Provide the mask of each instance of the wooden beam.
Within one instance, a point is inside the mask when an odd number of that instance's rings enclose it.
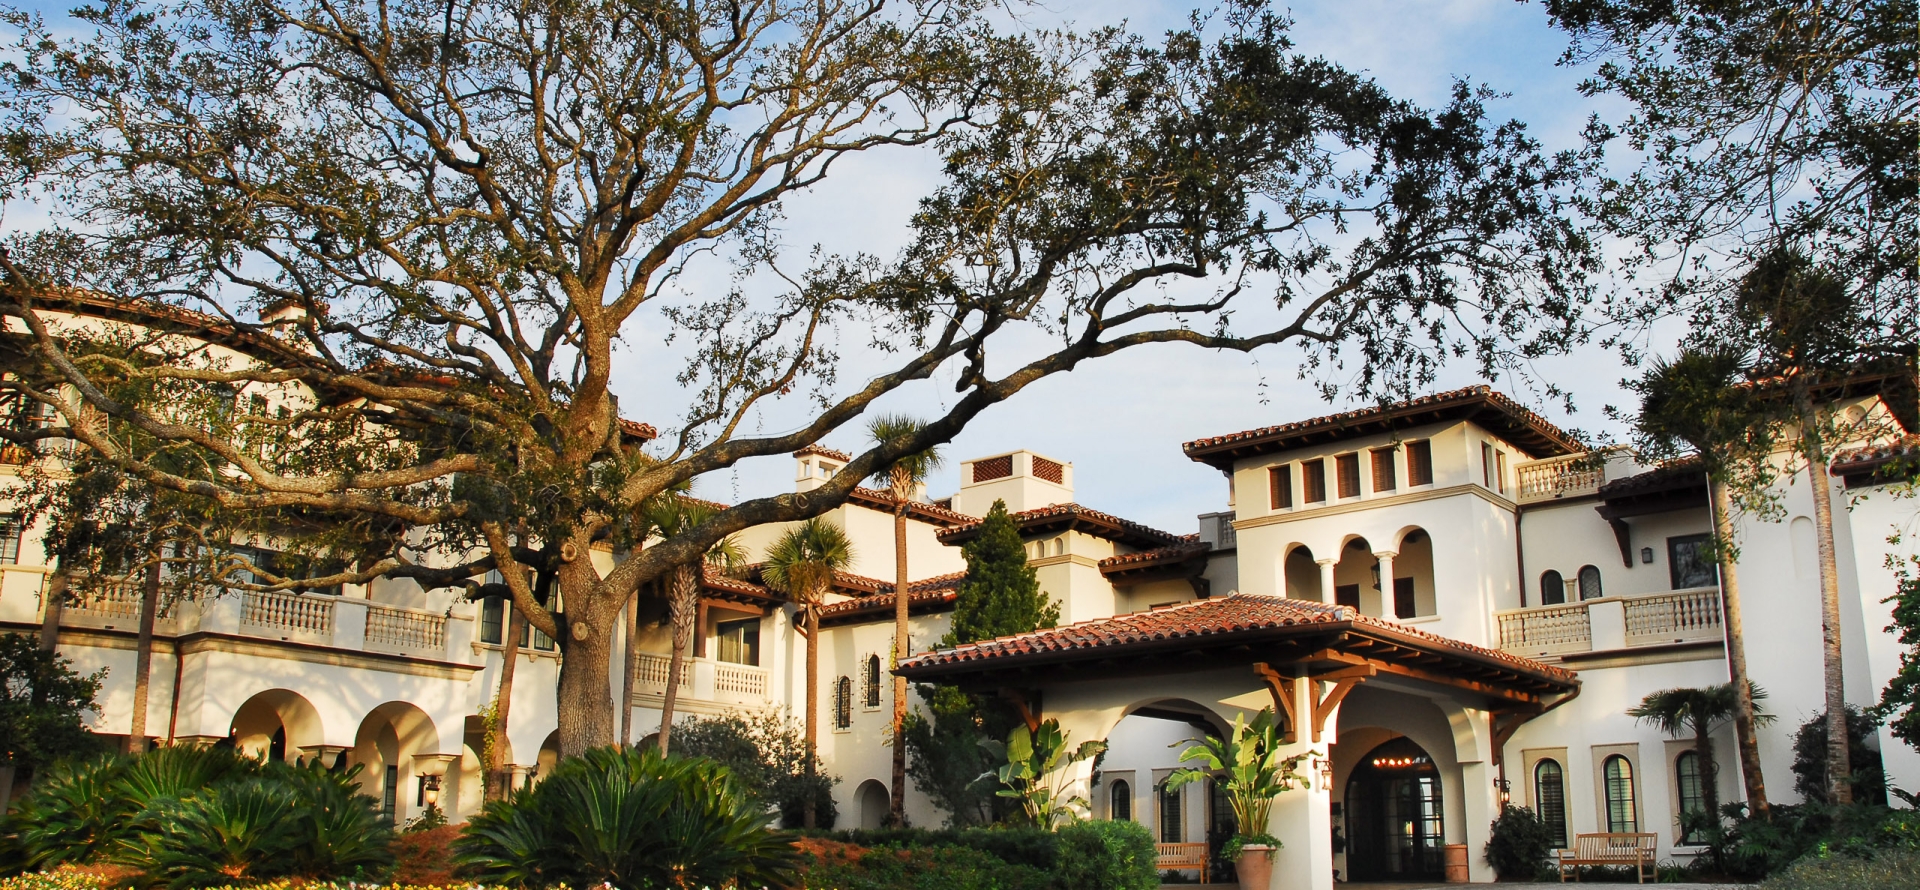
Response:
[[[1323,695],[1315,697],[1312,716],[1312,741],[1317,743],[1321,740],[1325,722],[1332,710],[1338,706],[1352,689],[1361,682],[1376,675],[1377,669],[1369,664],[1337,670],[1313,677],[1315,681],[1332,682],[1333,686]]]
[[[1030,732],[1038,732],[1041,722],[1034,708],[1030,707],[1027,697],[1018,691],[1011,688],[1004,687],[999,690],[1000,697],[1012,703]]]
[[[1286,721],[1282,740],[1290,744],[1297,741],[1297,728],[1299,724],[1295,710],[1295,678],[1282,675],[1269,664],[1265,662],[1258,662],[1253,665],[1255,671],[1266,683],[1276,706],[1275,711],[1276,715],[1283,715]]]

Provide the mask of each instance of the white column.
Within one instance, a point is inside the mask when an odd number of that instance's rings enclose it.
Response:
[[[1273,877],[1267,890],[1333,890],[1333,861],[1329,788],[1323,787],[1313,763],[1315,755],[1326,756],[1333,737],[1328,734],[1320,744],[1311,743],[1311,733],[1303,728],[1297,735],[1298,741],[1284,749],[1286,755],[1309,753],[1298,769],[1307,779],[1308,788],[1286,792],[1276,800],[1269,822],[1269,832],[1283,842],[1275,856]],[[1303,678],[1294,684],[1295,714],[1311,715],[1314,683]],[[1331,563],[1323,562],[1323,577],[1331,578]],[[1312,725],[1309,718],[1302,721],[1307,726]]]
[[[1316,561],[1321,570],[1321,602],[1332,605],[1335,601],[1335,568],[1338,563],[1338,559],[1320,559]]]
[[[1394,560],[1397,555],[1396,551],[1380,551],[1373,553],[1378,561],[1380,578],[1381,608],[1381,616],[1390,619],[1398,618],[1394,606],[1394,585],[1393,580]]]

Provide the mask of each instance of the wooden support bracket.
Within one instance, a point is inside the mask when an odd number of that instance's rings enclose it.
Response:
[[[1258,662],[1253,665],[1255,671],[1266,683],[1276,706],[1275,710],[1276,716],[1284,717],[1283,741],[1290,744],[1297,741],[1299,720],[1295,712],[1295,678],[1283,676],[1266,662]]]
[[[999,695],[1013,705],[1030,732],[1038,732],[1041,722],[1036,712],[1037,708],[1031,706],[1026,696],[1014,689],[1002,687],[999,691]]]
[[[1326,719],[1352,689],[1360,683],[1375,676],[1378,670],[1371,665],[1361,665],[1341,669],[1313,676],[1310,680],[1334,684],[1323,695],[1314,695],[1312,719],[1312,742],[1321,741]]]

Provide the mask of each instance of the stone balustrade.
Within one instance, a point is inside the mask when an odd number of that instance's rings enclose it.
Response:
[[[1719,589],[1708,587],[1637,596],[1596,598],[1592,600],[1495,612],[1500,648],[1517,655],[1533,658],[1562,656],[1573,653],[1625,650],[1654,646],[1716,642],[1724,637]]]
[[[1595,460],[1596,454],[1580,453],[1518,464],[1515,469],[1518,480],[1517,501],[1522,504],[1596,493],[1606,480],[1604,465]]]
[[[716,661],[710,658],[698,657],[686,659],[680,680],[680,694],[693,699],[747,705],[763,705],[769,701],[769,673],[764,667]],[[639,654],[635,686],[636,694],[656,696],[664,692],[669,674],[669,655],[645,653]]]

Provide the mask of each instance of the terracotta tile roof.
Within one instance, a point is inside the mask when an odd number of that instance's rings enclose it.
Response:
[[[1099,560],[1099,565],[1102,570],[1152,564],[1160,562],[1180,562],[1208,552],[1212,549],[1209,544],[1195,540],[1118,555]]]
[[[851,456],[846,453],[817,444],[811,444],[792,453],[795,458],[812,455],[816,455],[845,462],[851,461]]]
[[[908,514],[934,524],[948,527],[978,522],[976,518],[952,510],[942,505],[919,502],[909,502]],[[849,502],[892,513],[894,502],[890,493],[883,490],[856,486],[849,495]]]
[[[1382,406],[1377,406],[1187,442],[1182,450],[1193,460],[1228,470],[1240,458],[1397,430],[1441,420],[1469,419],[1532,451],[1537,458],[1585,451],[1583,444],[1519,403],[1483,384]]]
[[[622,418],[619,422],[623,436],[649,441],[658,438],[658,432],[652,425]]]
[[[1068,528],[1138,547],[1159,547],[1188,540],[1190,536],[1176,535],[1072,503],[1064,503],[1014,513],[1010,516],[1024,534],[1039,534]],[[968,517],[967,523],[937,532],[937,537],[944,545],[959,545],[977,536],[981,520]]]
[[[1912,434],[1896,440],[1842,452],[1834,459],[1832,471],[1835,475],[1851,475],[1867,473],[1894,462],[1920,462],[1920,434]]]
[[[891,584],[884,584],[884,592],[851,598],[823,606],[820,611],[822,622],[826,624],[857,623],[860,619],[875,616],[889,616],[894,614],[895,602]],[[950,610],[957,597],[957,589],[966,576],[966,572],[957,572],[909,582],[909,612],[932,612]]]
[[[1175,640],[1230,645],[1242,642],[1239,638],[1270,636],[1267,631],[1328,625],[1329,630],[1351,629],[1403,643],[1430,653],[1494,665],[1555,685],[1570,686],[1577,683],[1576,673],[1496,650],[1465,643],[1360,613],[1349,607],[1262,595],[1234,594],[1220,598],[1195,600],[1166,607],[930,651],[903,661],[899,671],[913,678],[938,678],[948,668],[964,666],[985,668],[987,662],[1056,662],[1112,658],[1125,649]]]
[[[1603,499],[1612,500],[1643,494],[1703,487],[1706,482],[1700,459],[1697,455],[1679,458],[1648,471],[1608,481],[1599,488],[1598,492]]]

